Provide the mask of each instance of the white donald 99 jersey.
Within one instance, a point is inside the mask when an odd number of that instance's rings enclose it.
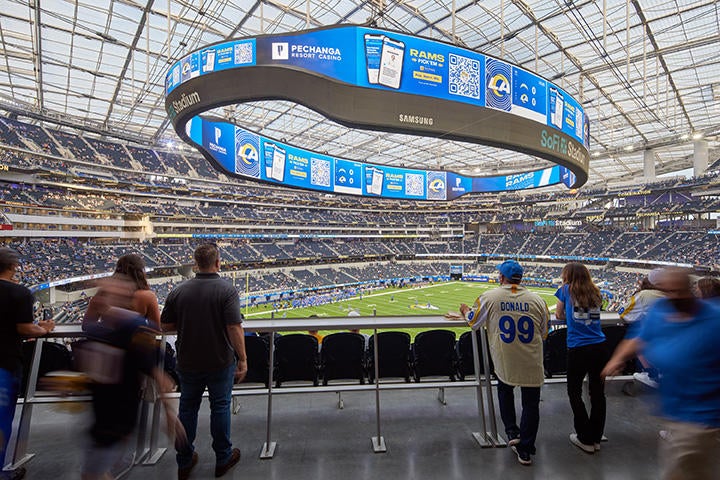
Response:
[[[549,312],[545,301],[537,294],[528,290],[524,286],[507,284],[486,292],[477,299],[472,309],[466,317],[474,331],[484,325],[487,329],[490,351],[495,367],[495,373],[499,379],[508,385],[534,387],[542,385],[544,380],[543,357],[543,340],[547,336],[549,320]]]

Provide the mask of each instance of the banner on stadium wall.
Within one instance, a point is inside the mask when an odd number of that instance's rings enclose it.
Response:
[[[56,280],[39,284],[29,287],[31,292],[35,292],[58,286],[70,284],[79,282],[99,279],[111,276],[115,272],[103,272],[99,273],[86,275]],[[152,272],[154,268],[146,268],[145,272]]]

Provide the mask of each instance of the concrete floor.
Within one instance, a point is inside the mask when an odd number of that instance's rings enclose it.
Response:
[[[643,392],[634,398],[621,393],[622,382],[608,383],[608,419],[605,432],[610,441],[602,444],[602,450],[594,455],[585,454],[569,443],[568,436],[572,431],[572,419],[564,384],[549,384],[543,388],[540,428],[534,465],[530,467],[521,466],[510,449],[481,449],[470,434],[479,429],[474,390],[469,388],[446,389],[446,407],[436,400],[437,390],[385,391],[381,395],[383,429],[388,451],[384,454],[373,454],[370,439],[375,433],[374,392],[344,393],[345,409],[337,409],[337,396],[330,393],[303,395],[279,395],[274,397],[273,438],[279,444],[275,456],[270,461],[258,458],[265,436],[266,400],[262,397],[242,397],[240,413],[233,417],[233,440],[243,453],[242,461],[224,478],[265,479],[459,479],[463,478],[584,479],[654,479],[658,477],[657,452],[659,420],[649,414],[651,397]],[[38,454],[27,466],[27,479],[62,479],[79,477],[89,413],[66,413],[53,406],[35,406],[29,450]],[[214,479],[214,456],[210,447],[208,406],[205,400],[201,412],[197,448],[200,458],[191,479]],[[155,466],[136,466],[125,479],[176,479],[174,452],[169,450]],[[164,437],[161,444],[169,445]]]

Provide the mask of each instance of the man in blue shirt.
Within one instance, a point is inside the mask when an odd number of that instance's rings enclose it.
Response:
[[[639,336],[624,343],[615,353],[602,372],[605,376],[613,375],[621,370],[624,362],[640,352],[663,373],[659,388],[659,414],[666,419],[666,429],[669,433],[662,445],[663,479],[716,479],[720,469],[720,350],[717,344],[717,333],[720,329],[720,308],[695,298],[692,293],[689,272],[679,269],[667,269],[658,282],[658,287],[667,294],[667,298],[658,300],[648,311]]]

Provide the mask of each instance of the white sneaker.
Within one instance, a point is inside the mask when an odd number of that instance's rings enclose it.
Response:
[[[658,433],[661,439],[668,441],[670,440],[670,432],[666,430],[660,430]]]
[[[513,438],[508,441],[508,446],[510,447],[518,445],[520,442],[520,438],[518,437],[514,438]]]
[[[571,443],[579,448],[585,452],[592,455],[595,451],[595,446],[582,443],[578,438],[577,434],[573,432],[569,437]]]
[[[519,451],[516,446],[512,446],[511,449],[516,455],[519,463],[523,465],[528,466],[532,465],[532,461],[531,457],[528,453],[522,452]]]
[[[637,381],[652,388],[657,389],[659,385],[655,380],[651,379],[647,372],[642,372],[638,373],[634,373],[633,378]]]

